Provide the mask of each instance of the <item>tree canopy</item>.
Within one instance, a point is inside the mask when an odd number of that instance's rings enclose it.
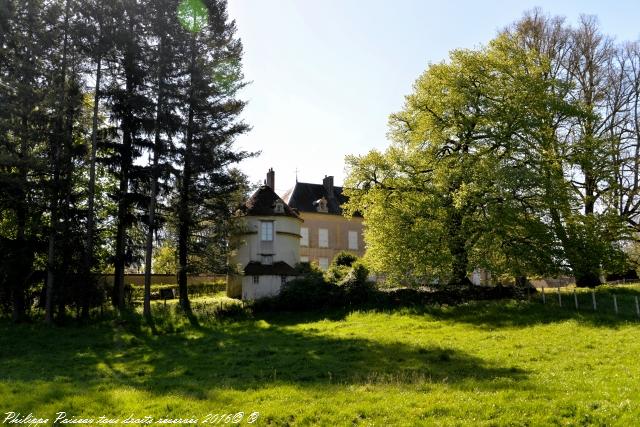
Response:
[[[483,49],[451,51],[448,61],[430,65],[415,83],[413,93],[407,96],[403,110],[389,116],[391,146],[385,152],[373,151],[363,156],[347,156],[346,194],[350,197],[346,213],[360,212],[364,215],[368,262],[375,270],[386,273],[392,279],[404,282],[465,284],[471,271],[484,267],[496,276],[510,276],[522,281],[525,276],[571,272],[580,284],[597,284],[601,273],[622,267],[624,257],[621,249],[635,218],[616,205],[614,199],[627,201],[636,192],[627,185],[637,176],[637,161],[620,153],[621,135],[610,115],[629,118],[620,106],[618,113],[605,97],[615,86],[617,73],[626,70],[617,64],[609,41],[598,33],[594,20],[583,17],[578,28],[570,28],[557,18],[550,18],[535,10],[501,33]],[[602,69],[593,69],[592,57],[599,57]],[[599,78],[584,77],[590,73],[601,73]],[[624,144],[638,147],[637,139]],[[628,163],[621,169],[621,157]]]
[[[36,301],[45,308],[47,322],[63,317],[70,307],[86,316],[90,307],[100,303],[104,293],[94,275],[105,270],[116,274],[110,293],[115,306],[124,309],[124,272],[143,263],[150,274],[154,243],[160,237],[175,240],[181,273],[224,269],[226,226],[232,207],[246,190],[246,178],[234,166],[250,154],[234,149],[234,138],[250,128],[238,118],[245,104],[236,96],[244,84],[241,69],[242,45],[235,35],[235,23],[227,16],[225,0],[87,1],[69,0],[0,1],[0,251],[0,302],[20,322]],[[212,263],[199,262],[204,247],[223,260]],[[181,304],[188,309],[185,277],[181,276]]]

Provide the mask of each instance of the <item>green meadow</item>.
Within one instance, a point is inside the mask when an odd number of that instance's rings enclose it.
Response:
[[[65,412],[67,421],[80,421],[74,425],[99,425],[99,417],[110,418],[122,425],[132,414],[136,419],[128,425],[160,424],[161,418],[179,422],[170,425],[202,425],[215,423],[234,425],[231,414],[244,425],[326,425],[633,425],[640,422],[640,327],[633,311],[615,316],[605,311],[595,312],[527,301],[476,302],[460,305],[330,312],[217,315],[216,307],[230,301],[219,298],[194,301],[197,324],[178,314],[175,304],[155,304],[155,323],[150,327],[136,313],[83,326],[46,327],[40,324],[15,326],[7,321],[0,322],[0,414],[5,421],[8,411],[54,421],[57,412]],[[640,294],[640,288],[624,288],[629,297]]]

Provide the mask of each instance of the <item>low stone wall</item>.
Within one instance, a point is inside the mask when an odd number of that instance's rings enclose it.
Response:
[[[575,284],[575,277],[565,277],[537,279],[530,280],[530,282],[534,287],[539,288],[551,288],[564,287],[571,284]]]
[[[188,275],[188,284],[212,283],[219,281],[226,281],[226,275],[222,274],[217,274],[213,275]],[[173,274],[151,274],[151,285],[170,284],[177,284],[177,275]],[[135,286],[144,286],[144,274],[125,274],[124,279],[125,284],[131,284]],[[103,274],[100,278],[107,283],[113,283],[114,278],[114,274]]]

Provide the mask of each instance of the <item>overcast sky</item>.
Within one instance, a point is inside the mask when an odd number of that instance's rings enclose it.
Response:
[[[603,31],[619,40],[638,40],[640,36],[640,1],[528,1],[326,0],[229,0],[229,16],[237,22],[238,34],[244,45],[244,75],[251,83],[241,94],[249,103],[242,117],[253,127],[252,131],[236,140],[239,148],[262,152],[259,157],[242,162],[241,167],[253,182],[263,181],[268,168],[273,167],[276,172],[276,190],[281,195],[296,182],[296,168],[299,181],[319,183],[325,175],[333,175],[338,186],[344,180],[344,157],[348,154],[363,154],[373,148],[384,149],[388,144],[386,137],[388,115],[402,108],[404,96],[410,92],[414,81],[430,63],[443,61],[451,49],[477,47],[487,43],[502,28],[520,18],[525,11],[539,5],[548,13],[564,16],[572,24],[582,14],[597,15]]]

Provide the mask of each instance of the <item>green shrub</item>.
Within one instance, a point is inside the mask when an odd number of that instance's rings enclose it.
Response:
[[[340,251],[333,259],[324,276],[327,281],[334,284],[337,284],[345,278],[351,269],[351,266],[358,261],[358,256],[346,251]]]
[[[369,301],[375,292],[375,283],[368,280],[369,270],[359,261],[354,263],[347,273],[338,284],[338,286],[342,291],[346,303],[351,304],[360,304]]]
[[[331,263],[332,266],[337,266],[350,267],[358,260],[357,256],[349,252],[345,251],[341,251],[335,256]]]
[[[298,277],[284,284],[279,295],[275,301],[280,309],[299,310],[321,308],[330,305],[333,297],[335,286],[325,280],[321,271],[316,267],[307,263],[302,263],[295,267],[299,273]]]

